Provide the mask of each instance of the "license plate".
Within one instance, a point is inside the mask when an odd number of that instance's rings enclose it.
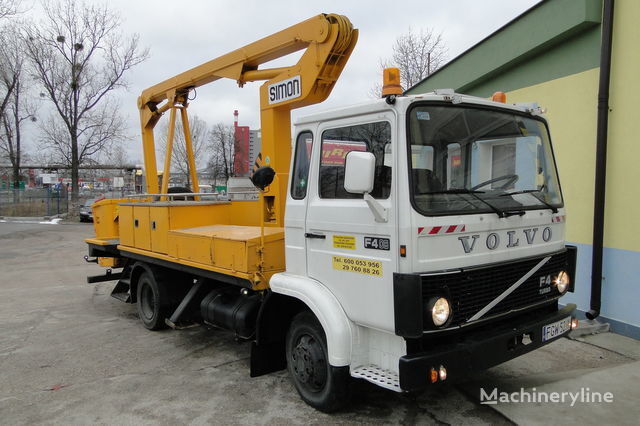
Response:
[[[561,320],[544,326],[542,328],[542,341],[544,342],[554,338],[570,330],[571,326],[571,316]]]

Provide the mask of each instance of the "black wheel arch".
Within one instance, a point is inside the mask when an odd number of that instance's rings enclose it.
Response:
[[[136,304],[137,300],[137,287],[138,281],[141,275],[146,272],[155,276],[156,272],[152,266],[144,262],[137,261],[131,266],[130,285],[131,302]]]
[[[131,266],[130,283],[130,290],[132,299],[132,303],[136,303],[137,295],[137,287],[138,281],[141,275],[146,272],[154,276],[157,281],[169,282],[168,291],[169,289],[172,302],[177,305],[182,299],[193,283],[194,276],[190,274],[141,261],[137,261]]]
[[[292,320],[297,314],[305,310],[311,312],[310,308],[302,301],[293,297],[273,292],[268,290],[258,314],[256,326],[256,336],[252,345],[251,356],[251,377],[255,377],[281,370],[286,369],[286,358],[285,349],[286,335]]]

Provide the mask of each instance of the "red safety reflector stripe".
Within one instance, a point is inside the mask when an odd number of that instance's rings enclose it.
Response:
[[[429,235],[427,236],[435,235],[456,233],[465,232],[466,230],[466,225],[445,225],[447,226],[424,227],[418,227],[418,235]]]

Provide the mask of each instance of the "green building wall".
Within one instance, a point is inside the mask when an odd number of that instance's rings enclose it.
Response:
[[[598,91],[602,0],[548,0],[542,2],[461,55],[417,85],[408,90],[409,94],[425,93],[438,88],[453,88],[458,92],[487,97],[496,91],[507,91],[507,103],[536,102],[547,110],[567,213],[567,240],[579,246],[578,268],[575,293],[563,298],[563,303],[575,302],[583,312],[589,309],[595,168],[596,127]],[[640,90],[640,0],[615,0],[608,142],[602,316],[611,323],[613,330],[640,339],[640,311],[632,301],[640,301],[640,223],[640,167],[637,163],[640,156],[640,141],[634,125],[640,118],[634,105]]]

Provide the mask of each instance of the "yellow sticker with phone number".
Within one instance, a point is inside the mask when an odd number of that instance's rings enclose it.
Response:
[[[333,269],[350,272],[364,274],[381,277],[383,276],[383,269],[382,262],[374,260],[353,258],[340,256],[333,256]]]

